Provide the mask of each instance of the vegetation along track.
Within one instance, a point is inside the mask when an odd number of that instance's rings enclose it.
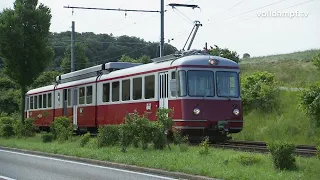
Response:
[[[265,142],[244,141],[239,141],[231,140],[226,142],[214,144],[209,144],[213,147],[222,148],[239,150],[243,151],[260,152],[264,153],[268,153],[269,151]],[[295,154],[303,156],[315,156],[317,151],[317,150],[315,146],[303,145],[297,145],[296,147]]]

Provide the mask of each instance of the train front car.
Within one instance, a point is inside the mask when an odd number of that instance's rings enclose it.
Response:
[[[176,88],[171,88],[172,92],[176,93],[176,100],[169,101],[169,107],[173,107],[175,113],[173,118],[175,123],[175,128],[180,129],[183,134],[187,134],[190,140],[201,140],[205,137],[208,136],[210,140],[215,142],[220,141],[224,141],[230,138],[226,136],[230,133],[237,133],[241,131],[243,126],[243,120],[242,107],[240,93],[240,81],[239,77],[240,71],[238,64],[231,60],[215,56],[205,55],[192,55],[178,59],[171,64],[177,66],[175,73],[176,80],[171,80],[170,85],[177,84]]]

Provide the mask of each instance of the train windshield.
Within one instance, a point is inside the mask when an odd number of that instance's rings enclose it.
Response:
[[[188,79],[187,77],[188,85],[188,92],[189,96],[194,97],[213,97],[214,95],[214,75],[213,71],[208,71],[194,70],[190,70],[192,71],[188,71]]]
[[[230,72],[226,71],[222,72],[223,71],[218,71],[216,72],[217,90],[217,95],[220,97],[239,97],[239,77],[237,72]]]

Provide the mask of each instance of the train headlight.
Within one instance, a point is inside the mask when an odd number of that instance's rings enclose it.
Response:
[[[233,112],[234,115],[239,115],[240,112],[239,109],[234,109]]]
[[[199,108],[195,108],[193,111],[194,114],[196,115],[200,114],[200,109]]]
[[[219,61],[214,59],[210,59],[209,62],[210,65],[217,65]]]

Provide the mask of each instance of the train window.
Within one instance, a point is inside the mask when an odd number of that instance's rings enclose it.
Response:
[[[67,105],[70,106],[71,106],[71,89],[68,89],[67,92]]]
[[[155,76],[153,75],[149,75],[151,76],[146,76],[145,79],[145,99],[149,99],[154,98],[155,90]]]
[[[47,108],[47,94],[43,94],[43,108]]]
[[[130,100],[130,79],[126,80],[122,80],[122,101],[126,101]]]
[[[33,96],[31,96],[30,99],[30,109],[33,109]]]
[[[114,102],[119,101],[119,97],[120,95],[119,91],[120,91],[119,85],[119,81],[115,81],[117,82],[112,82],[112,101]]]
[[[29,99],[31,98],[27,97],[26,98],[25,110],[29,110]]]
[[[171,79],[176,79],[176,78],[175,75],[176,77],[176,73],[174,70],[171,74]],[[176,92],[175,91],[171,91],[171,97],[175,97],[176,96]]]
[[[52,100],[52,94],[50,93],[48,93],[48,108],[53,107],[51,106]]]
[[[142,78],[140,77],[138,78],[133,78],[133,100],[137,100],[142,99]]]
[[[39,95],[39,109],[43,108],[42,107],[42,102],[43,104],[42,99],[42,95]]]
[[[103,102],[109,102],[110,100],[110,83],[107,83],[103,84]]]
[[[92,97],[93,99],[92,94],[92,86],[87,86],[87,90],[86,93],[87,91],[86,98],[86,104],[91,104],[92,102]]]
[[[217,84],[217,95],[220,97],[239,97],[239,82],[238,73],[236,72],[224,72],[218,71],[216,72]]]
[[[189,71],[188,72],[188,92],[189,96],[196,97],[213,97],[214,95],[214,76],[213,71],[193,70]]]
[[[181,69],[178,73],[178,83],[179,81],[178,88],[178,96],[181,97],[185,96],[187,95],[186,84],[187,84],[186,81],[186,71],[182,70]]]
[[[34,109],[37,109],[38,102],[38,98],[37,97],[39,96],[34,96]]]
[[[85,104],[85,89],[86,88],[83,87],[79,88],[79,104]]]

